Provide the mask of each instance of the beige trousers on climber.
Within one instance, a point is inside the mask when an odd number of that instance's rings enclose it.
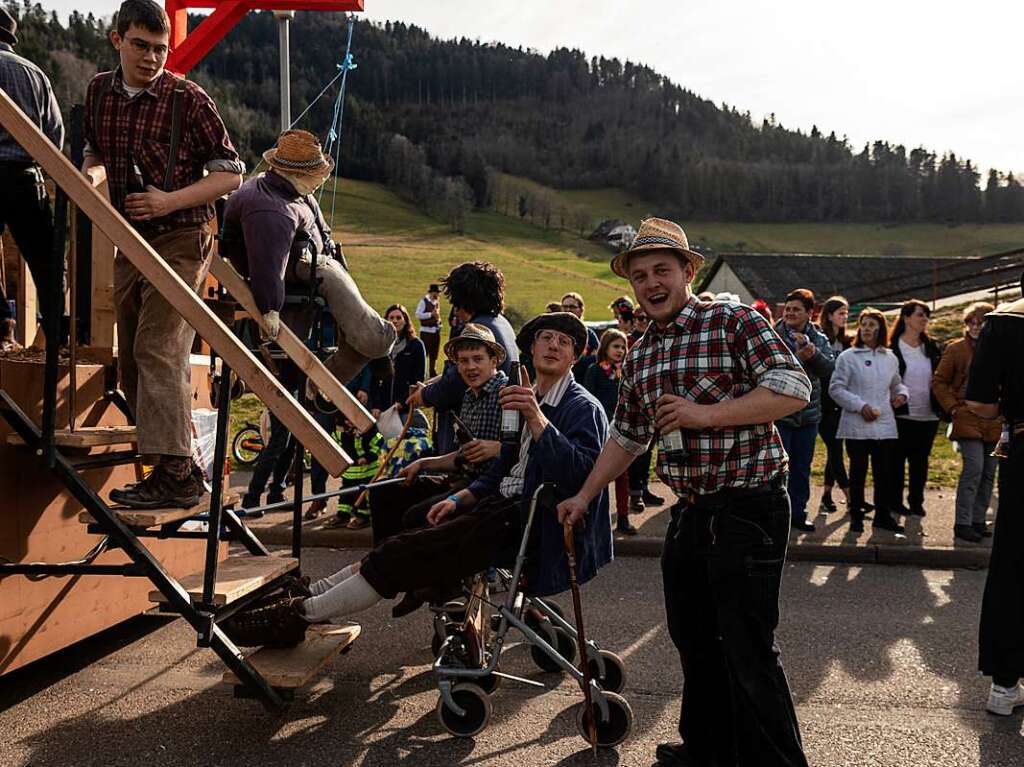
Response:
[[[318,293],[325,299],[337,325],[337,350],[324,363],[338,381],[344,384],[357,374],[369,360],[384,357],[388,354],[397,337],[393,325],[384,319],[363,299],[357,285],[348,272],[337,260],[331,259],[324,261],[318,259],[316,273],[319,283]],[[298,278],[306,282],[310,281],[311,261],[303,258],[295,264],[295,273]]]
[[[191,416],[192,394],[190,356],[195,331],[123,255],[118,253],[115,259],[114,292],[117,308],[118,361],[122,388],[135,416],[138,433],[138,452],[145,455],[191,456]],[[195,291],[204,283],[212,251],[212,235],[207,227],[186,227],[154,237],[149,243],[178,276]]]

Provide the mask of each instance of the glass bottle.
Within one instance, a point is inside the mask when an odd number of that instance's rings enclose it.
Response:
[[[521,415],[518,410],[502,409],[501,421],[500,442],[507,444],[517,444],[520,438],[521,422]],[[521,385],[520,362],[512,362],[510,368],[509,377],[510,385]]]

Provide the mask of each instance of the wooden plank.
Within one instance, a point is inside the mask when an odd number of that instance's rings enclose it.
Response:
[[[302,371],[356,428],[362,433],[375,426],[375,419],[341,382],[336,379],[320,360],[290,328],[282,324],[276,343]],[[251,291],[244,279],[225,258],[215,257],[211,265],[211,274],[218,279],[249,315],[262,329],[264,322]]]
[[[305,686],[334,658],[351,645],[360,634],[360,626],[356,624],[339,625],[315,624],[308,629],[305,641],[294,648],[260,648],[245,657],[273,688],[295,689]],[[232,671],[225,671],[222,681],[232,684],[240,683]]]
[[[254,556],[250,554],[227,557],[218,567],[213,601],[215,605],[222,606],[232,603],[273,580],[297,568],[299,563],[297,559],[289,557],[267,556]],[[179,584],[187,591],[194,602],[202,598],[204,571],[201,570],[182,579]],[[166,597],[156,589],[149,592],[150,602],[166,602]]]
[[[122,522],[130,527],[145,528],[153,528],[195,516],[209,511],[209,498],[204,502],[189,509],[179,508],[149,509],[127,509],[111,508]],[[240,495],[236,492],[225,492],[221,506],[226,508],[235,506],[240,500]],[[89,511],[81,511],[78,518],[82,524],[91,524],[96,521]]]
[[[114,299],[114,259],[116,252],[114,245],[98,227],[93,227],[91,238],[91,299],[90,322],[90,345],[98,348],[111,349],[116,348],[116,309]],[[89,169],[87,176],[102,197],[109,201],[109,194],[105,168],[99,166]]]
[[[0,90],[0,123],[64,191],[67,195],[118,248],[145,278],[228,364],[291,432],[333,476],[339,476],[352,462],[340,447],[292,397],[189,287],[71,163],[27,118],[6,93]]]
[[[38,325],[36,318],[38,310],[38,300],[36,288],[32,275],[23,257],[18,255],[18,282],[16,298],[16,314],[17,322],[15,338],[23,347],[30,347],[36,339]]]
[[[54,441],[56,445],[62,447],[83,449],[93,447],[124,444],[134,444],[137,440],[137,431],[135,426],[82,426],[74,431],[58,430],[54,431]],[[11,445],[24,445],[19,435],[11,433],[7,438],[7,443]]]

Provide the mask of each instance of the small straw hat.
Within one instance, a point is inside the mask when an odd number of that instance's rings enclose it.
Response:
[[[611,269],[618,276],[628,279],[628,261],[631,256],[650,251],[663,250],[670,250],[689,260],[697,269],[704,263],[704,256],[689,249],[688,240],[682,228],[674,222],[658,218],[648,218],[642,222],[636,236],[628,249],[616,255],[611,262]]]
[[[319,140],[312,134],[303,130],[287,130],[280,134],[275,147],[263,153],[263,158],[271,167],[287,173],[320,177],[325,177],[330,174],[334,167],[334,162],[332,158],[323,154]]]
[[[496,340],[491,330],[485,326],[474,323],[469,323],[464,326],[460,335],[453,338],[445,344],[444,351],[447,357],[454,362],[459,346],[465,343],[470,342],[486,345],[496,356],[498,364],[502,364],[506,357],[506,351]]]

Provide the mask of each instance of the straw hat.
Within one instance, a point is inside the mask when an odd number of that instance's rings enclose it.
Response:
[[[664,219],[650,218],[643,221],[630,247],[613,258],[611,264],[612,271],[619,276],[628,279],[628,261],[631,256],[649,251],[666,250],[673,251],[690,261],[698,269],[704,262],[703,256],[689,249],[687,237],[682,228],[674,222]]]
[[[323,154],[319,140],[312,134],[303,130],[287,130],[280,134],[275,147],[264,152],[263,158],[271,167],[287,173],[320,177],[326,177],[334,169],[334,162],[332,158]]]
[[[474,323],[469,323],[464,326],[460,335],[448,341],[444,347],[445,354],[449,359],[455,360],[458,349],[462,344],[469,342],[486,345],[496,356],[498,365],[502,364],[506,357],[506,351],[496,340],[491,330],[485,326]]]

